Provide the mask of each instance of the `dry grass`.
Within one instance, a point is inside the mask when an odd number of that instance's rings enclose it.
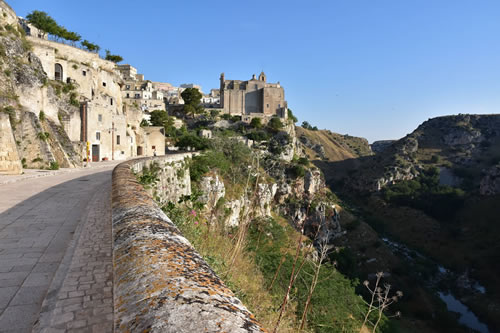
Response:
[[[255,316],[263,326],[272,331],[279,315],[274,297],[267,289],[267,284],[264,277],[255,262],[254,256],[243,249],[237,250],[234,256],[237,235],[229,232],[218,225],[213,225],[209,228],[207,222],[210,217],[210,212],[206,212],[197,216],[196,220],[193,219],[181,227],[183,233],[192,243],[197,250],[205,259],[216,273]],[[295,304],[291,304],[281,322],[279,332],[296,332]]]

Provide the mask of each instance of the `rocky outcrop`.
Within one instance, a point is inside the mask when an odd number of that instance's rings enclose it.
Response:
[[[160,203],[166,203],[170,202],[177,203],[181,197],[191,195],[191,183],[188,165],[188,160],[194,154],[192,153],[169,155],[153,159],[142,159],[135,162],[131,167],[136,174],[140,174],[146,167],[156,180],[151,184],[145,190]]]
[[[374,153],[381,153],[387,149],[389,147],[395,142],[397,141],[393,140],[378,140],[380,141],[375,141],[370,145],[371,149]]]
[[[161,210],[152,198],[138,182],[131,169],[139,172],[141,168],[154,162],[165,163],[183,160],[186,156],[180,155],[149,158],[125,162],[116,167],[113,173],[112,212],[113,234],[114,290],[114,313],[115,331],[132,332],[266,332],[255,318],[224,284]]]
[[[0,112],[0,173],[7,174],[22,174],[22,166],[21,161],[18,155],[17,150],[16,144],[11,128],[10,120],[8,115]]]
[[[271,216],[271,210],[275,195],[277,191],[278,186],[275,184],[268,184],[266,183],[262,184],[260,182],[257,186],[256,193],[257,209],[255,213],[256,215],[255,217],[267,216]]]
[[[486,171],[486,173],[481,180],[480,185],[480,195],[495,195],[500,194],[500,164],[497,164]]]
[[[416,177],[418,173],[413,171],[416,170],[411,166],[404,167],[392,166],[393,167],[388,167],[386,172],[383,177],[378,178],[375,182],[374,190],[379,191],[388,184],[392,184],[398,181],[406,180],[410,180]]]
[[[202,193],[199,199],[199,201],[207,205],[208,209],[214,208],[219,200],[225,196],[225,187],[223,182],[216,173],[211,173],[213,174],[206,175],[202,177],[199,184],[200,190]]]
[[[314,169],[308,169],[305,174],[304,179],[304,192],[310,196],[311,197],[312,197],[322,189],[325,187],[325,183],[320,170],[316,168],[312,168]]]
[[[326,157],[324,148],[321,144],[317,143],[314,143],[308,138],[304,135],[301,135],[299,138],[300,142],[305,146],[309,148],[315,152],[321,159],[325,159]]]
[[[0,35],[0,58],[3,64],[3,69],[0,73],[0,109],[7,109],[11,115],[11,126],[16,142],[18,157],[25,167],[40,168],[48,168],[53,161],[62,167],[74,167],[81,164],[81,150],[77,151],[69,139],[62,124],[57,125],[64,116],[69,113],[78,113],[75,117],[79,118],[79,108],[72,106],[54,93],[53,87],[49,85],[49,81],[40,60],[32,51],[32,44],[24,37],[22,28],[18,26],[16,14],[2,1],[0,1],[3,20],[10,24],[9,28]]]

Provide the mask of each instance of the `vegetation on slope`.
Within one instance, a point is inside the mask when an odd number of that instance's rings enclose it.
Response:
[[[498,234],[500,230],[498,215],[499,194],[485,196],[480,194],[486,172],[497,165],[500,160],[500,137],[498,132],[500,117],[493,115],[460,115],[430,119],[405,138],[395,142],[377,155],[358,159],[358,168],[345,175],[342,180],[332,184],[334,189],[343,189],[341,197],[350,197],[364,214],[365,219],[382,235],[396,240],[416,250],[432,259],[411,271],[413,276],[416,269],[425,282],[437,273],[436,262],[455,272],[455,279],[440,283],[442,290],[450,290],[494,329],[500,327],[498,307],[500,276],[498,269]],[[423,320],[433,327],[450,328],[453,320],[433,320],[440,303],[444,306],[422,282],[414,281],[412,289],[419,285],[427,289],[428,299],[434,299],[428,308],[433,310],[423,311],[414,309],[405,313]],[[485,294],[458,282],[465,277],[479,280],[486,288]],[[392,266],[392,273],[399,271],[401,280],[411,280],[408,270]],[[333,174],[341,164],[325,164]],[[383,189],[375,193],[377,180]],[[409,297],[409,303],[417,303]]]

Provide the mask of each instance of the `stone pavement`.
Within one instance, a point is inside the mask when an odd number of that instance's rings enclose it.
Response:
[[[110,206],[111,171],[116,162],[105,168],[93,168],[77,170],[73,172],[38,178],[31,178],[0,185],[0,332],[31,332],[35,323],[35,331],[56,332],[55,328],[84,331],[111,331],[112,316]]]
[[[59,175],[65,173],[80,172],[84,169],[92,169],[109,168],[118,164],[116,161],[103,161],[101,162],[93,162],[87,166],[83,168],[61,168],[57,170],[31,169],[23,169],[23,173],[20,175],[7,175],[0,172],[0,185],[7,184],[24,180],[48,176]]]

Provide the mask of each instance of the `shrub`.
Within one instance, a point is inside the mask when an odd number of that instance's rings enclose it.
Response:
[[[251,140],[258,141],[266,141],[270,139],[270,134],[265,131],[261,130],[257,130],[259,131],[253,131],[249,133],[246,134],[246,137]]]
[[[298,120],[294,115],[291,109],[288,108],[287,111],[288,119],[292,121],[293,123],[297,123],[298,121]]]
[[[71,92],[70,95],[70,104],[76,107],[79,107],[80,105],[79,100],[78,102],[77,96],[78,96],[76,92]]]
[[[268,124],[269,127],[274,130],[278,130],[284,127],[283,126],[283,125],[279,118],[275,117],[274,117],[272,118],[271,118]]]
[[[230,119],[232,122],[237,122],[241,121],[241,116],[235,115],[236,116],[231,116]]]
[[[51,163],[50,161],[49,169],[52,170],[57,170],[59,169],[59,165],[57,161],[52,161]]]
[[[258,129],[262,127],[262,122],[261,118],[256,117],[251,120],[250,125],[254,128]]]
[[[294,165],[290,168],[289,169],[289,173],[292,178],[301,178],[305,176],[305,168],[301,165]]]
[[[299,165],[308,166],[309,166],[309,160],[305,157],[300,157],[297,162]]]
[[[104,51],[106,52],[105,60],[111,61],[115,63],[118,63],[124,60],[123,59],[120,55],[117,55],[111,54],[109,50]]]
[[[187,133],[183,135],[177,140],[177,141],[176,145],[180,148],[184,148],[184,149],[189,147],[198,150],[204,150],[208,148],[209,146],[209,139],[203,138],[191,133]]]
[[[44,120],[45,122],[46,117],[44,111],[40,111],[39,116],[39,120],[43,122]]]
[[[50,137],[50,133],[46,132],[39,132],[37,135],[37,136],[40,140],[45,141]]]
[[[149,188],[152,185],[156,184],[159,180],[159,178],[158,173],[160,169],[159,165],[155,162],[153,162],[149,167],[147,166],[143,167],[142,173],[137,176],[138,180],[145,188]]]
[[[452,221],[457,211],[463,206],[465,199],[465,194],[463,190],[439,184],[439,172],[437,168],[431,168],[422,172],[420,176],[412,180],[402,181],[385,188],[382,193],[385,200],[398,205],[407,206],[422,210],[427,214],[441,221]]]
[[[16,116],[15,108],[9,105],[2,108],[0,108],[0,112],[2,112],[8,114],[11,125],[14,129],[17,121]]]

